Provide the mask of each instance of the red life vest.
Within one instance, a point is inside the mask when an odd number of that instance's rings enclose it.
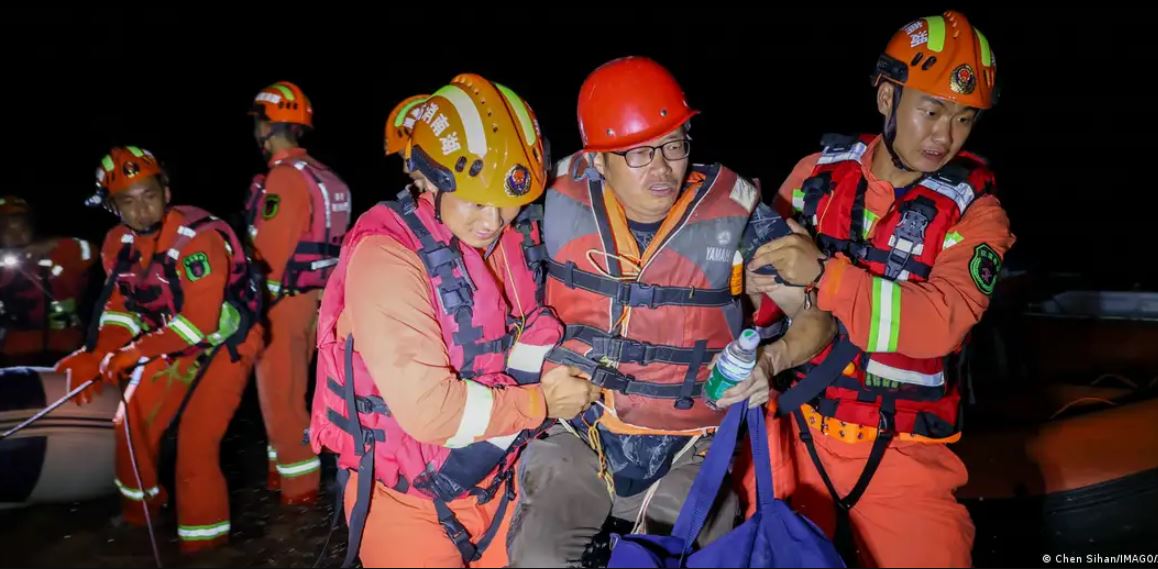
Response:
[[[926,281],[940,252],[962,240],[950,232],[973,201],[991,190],[994,178],[983,159],[964,152],[938,172],[924,176],[895,201],[887,213],[878,218],[864,207],[867,184],[860,162],[873,138],[829,135],[823,139],[824,150],[812,174],[794,194],[793,204],[800,220],[813,232],[821,249],[829,255],[841,253],[878,278],[874,279],[874,320],[866,352],[852,347],[845,336],[797,371],[801,378],[830,359],[852,358],[853,367],[840,371],[846,364],[829,362],[832,373],[825,384],[818,376],[788,391],[780,400],[783,413],[819,394],[813,404],[821,414],[844,422],[875,427],[887,425],[896,432],[940,439],[959,433],[960,386],[952,374],[946,374],[946,358],[911,358],[897,351],[900,290],[895,281]]]
[[[92,256],[91,246],[87,241],[74,238],[57,240],[56,245],[44,258],[35,261],[29,253],[21,251],[3,253],[6,263],[0,266],[0,328],[16,331],[50,330],[55,331],[79,327],[81,323],[78,313],[78,294],[84,292],[75,288],[80,284],[74,280],[82,275],[66,273],[65,267],[74,267],[79,265],[71,255],[79,256],[81,263],[87,262]],[[69,282],[62,282],[60,278],[73,279]]]
[[[361,481],[377,480],[396,491],[432,498],[438,506],[470,494],[485,503],[511,475],[510,468],[520,448],[538,433],[529,431],[483,441],[451,440],[444,446],[422,443],[407,434],[388,409],[362,359],[354,337],[339,338],[337,324],[345,305],[344,293],[349,260],[361,240],[372,235],[387,235],[417,252],[430,278],[430,302],[436,309],[453,368],[467,385],[489,388],[537,383],[543,357],[562,335],[561,326],[549,310],[539,306],[534,258],[541,258],[541,249],[525,252],[524,243],[538,244],[537,209],[529,206],[503,233],[495,247],[502,247],[509,262],[510,282],[499,283],[488,267],[482,253],[454,238],[449,229],[435,219],[434,207],[426,201],[412,199],[409,188],[398,195],[397,201],[379,204],[360,217],[352,229],[333,276],[324,291],[318,326],[318,385],[313,403],[310,439],[316,453],[326,448],[335,453],[341,469],[358,469]],[[471,417],[484,424],[489,420],[490,405],[474,406],[469,396],[464,421]],[[526,322],[516,342],[519,320]],[[477,487],[489,478],[488,488]]]
[[[244,340],[260,312],[262,295],[241,243],[227,223],[203,210],[192,206],[172,206],[166,214],[160,233],[176,224],[172,240],[163,248],[160,243],[149,263],[142,268],[140,262],[142,252],[135,247],[135,236],[132,230],[123,224],[111,229],[105,239],[105,251],[111,250],[117,243],[121,244],[117,253],[104,259],[105,269],[109,276],[98,304],[102,308],[116,286],[126,301],[126,308],[139,319],[142,333],[169,325],[183,309],[185,300],[178,271],[178,264],[186,247],[196,236],[213,230],[223,238],[231,261],[230,274],[217,330],[190,344],[188,348],[172,356],[191,354],[225,344],[235,361],[239,358],[235,347]],[[94,349],[100,326],[109,319],[107,314],[90,325],[88,349]]]
[[[301,172],[309,187],[311,216],[308,230],[302,234],[294,251],[285,268],[281,281],[267,283],[267,287],[275,300],[283,296],[323,288],[338,261],[342,241],[349,227],[352,209],[352,198],[348,186],[331,169],[309,156],[289,158],[275,163],[273,167],[291,166]],[[267,199],[264,185],[266,177],[260,174],[253,179],[247,201],[246,216],[251,241],[259,232],[266,219],[276,213],[277,203]]]
[[[681,199],[690,198],[677,220],[664,223],[671,229],[655,238],[639,272],[624,272],[624,252],[615,237],[633,239],[626,225],[608,214],[609,189],[589,168],[582,153],[561,162],[560,173],[547,193],[544,232],[550,258],[547,300],[567,325],[564,344],[550,354],[550,360],[583,368],[596,384],[614,393],[609,405],[622,423],[651,432],[672,433],[710,429],[718,426],[724,414],[708,407],[701,398],[712,358],[739,334],[743,321],[737,270],[742,270],[741,239],[760,197],[756,187],[722,165],[695,166],[682,190]],[[624,326],[624,311],[630,310],[630,318]]]
[[[517,452],[542,430],[530,431],[483,441],[451,440],[444,446],[425,444],[411,437],[392,416],[359,353],[353,335],[338,337],[338,320],[345,306],[344,290],[349,261],[359,242],[370,235],[387,235],[417,252],[430,278],[430,302],[436,309],[452,365],[462,380],[487,388],[537,383],[546,352],[562,337],[562,328],[549,309],[540,306],[544,254],[539,235],[540,208],[529,205],[503,234],[496,246],[504,248],[512,280],[499,284],[479,251],[461,243],[436,219],[432,204],[414,200],[408,187],[393,202],[379,204],[361,216],[352,229],[333,274],[324,291],[318,326],[318,384],[313,403],[309,436],[315,453],[327,448],[336,454],[342,476],[356,468],[359,473],[358,497],[351,520],[349,564],[358,550],[372,483],[375,479],[397,491],[426,497],[434,502],[441,523],[467,563],[478,559],[491,541],[513,493],[509,482]],[[474,541],[445,503],[466,496],[475,496],[481,504],[493,499],[505,482],[507,490],[490,530]],[[470,415],[483,425],[489,419],[489,404],[475,410],[469,397],[463,421]],[[519,314],[507,299],[523,309]],[[525,321],[519,334],[519,319]]]

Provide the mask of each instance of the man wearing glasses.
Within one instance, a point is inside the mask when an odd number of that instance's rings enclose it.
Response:
[[[805,304],[803,290],[784,287],[773,300],[795,317],[786,339],[766,345],[754,374],[710,407],[701,394],[714,357],[741,332],[746,261],[760,245],[789,233],[782,219],[760,200],[759,188],[722,165],[691,165],[688,122],[695,114],[673,76],[657,62],[638,56],[611,61],[592,72],[581,88],[578,111],[584,150],[562,161],[547,194],[543,227],[548,273],[546,300],[566,325],[565,342],[548,355],[549,365],[577,366],[603,389],[602,401],[575,418],[562,420],[544,438],[530,443],[519,470],[519,501],[514,513],[508,543],[512,566],[562,566],[578,563],[609,517],[642,525],[646,533],[669,534],[727,406],[746,401],[755,407],[769,400],[769,376],[808,360],[833,334],[830,317]],[[732,529],[738,501],[731,495],[721,497],[700,539],[705,544]]]

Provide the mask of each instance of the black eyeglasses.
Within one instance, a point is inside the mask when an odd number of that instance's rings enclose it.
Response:
[[[636,168],[645,167],[653,161],[656,150],[661,150],[665,159],[669,161],[681,160],[689,156],[691,147],[691,138],[685,138],[668,142],[658,146],[639,146],[620,152],[613,153],[624,157],[629,167]]]

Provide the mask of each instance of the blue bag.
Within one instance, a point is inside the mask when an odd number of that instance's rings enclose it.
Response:
[[[772,471],[763,407],[748,410],[747,403],[737,403],[728,411],[682,509],[670,536],[640,535],[613,535],[609,568],[635,567],[646,568],[707,567],[845,567],[844,562],[831,541],[816,525],[773,496]],[[702,549],[693,551],[694,544],[717,497],[732,459],[745,418],[747,423],[757,481],[758,509],[754,516],[727,534]]]

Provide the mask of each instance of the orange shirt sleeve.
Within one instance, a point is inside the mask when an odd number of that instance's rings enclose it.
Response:
[[[205,231],[198,234],[184,247],[176,269],[184,298],[181,312],[166,325],[139,338],[135,346],[144,357],[154,357],[180,351],[204,340],[206,336],[217,331],[231,267],[231,261],[222,236],[214,231]]]
[[[822,310],[829,311],[848,328],[853,343],[869,352],[898,352],[914,358],[933,358],[948,355],[960,346],[969,330],[979,321],[989,304],[989,294],[982,289],[994,285],[1001,261],[1016,239],[1010,231],[1008,217],[996,197],[989,195],[977,199],[956,226],[948,232],[960,240],[944,250],[935,260],[928,282],[896,282],[873,276],[842,257],[829,259],[821,282],[818,304]]]
[[[119,290],[114,287],[113,291],[105,305],[100,316],[98,334],[93,353],[103,354],[116,350],[130,343],[140,332],[140,321],[138,317],[127,310],[124,299]]]
[[[350,319],[356,345],[381,395],[404,430],[420,442],[456,448],[481,440],[514,435],[524,430],[538,427],[545,420],[546,404],[538,385],[492,389],[474,381],[460,379],[453,368],[429,292],[428,276],[417,255],[388,236],[371,236],[360,242],[352,254],[345,284],[346,314]]]
[[[812,174],[822,154],[818,152],[801,159],[796,165],[786,179],[781,185],[773,202],[773,206],[782,217],[792,218],[803,209],[803,199],[802,188],[803,182]]]
[[[114,286],[102,309],[98,322],[98,334],[93,353],[103,354],[118,349],[132,341],[141,331],[140,319],[126,308],[125,301],[118,288]],[[106,279],[111,278],[111,273],[116,263],[116,257],[122,246],[111,231],[104,241],[101,252],[101,260]]]
[[[297,246],[311,219],[310,190],[302,172],[289,165],[274,166],[266,180],[264,202],[258,205],[259,211],[255,214],[262,217],[262,223],[258,232],[253,238],[255,259],[267,270],[267,288],[276,295],[288,262]]]

